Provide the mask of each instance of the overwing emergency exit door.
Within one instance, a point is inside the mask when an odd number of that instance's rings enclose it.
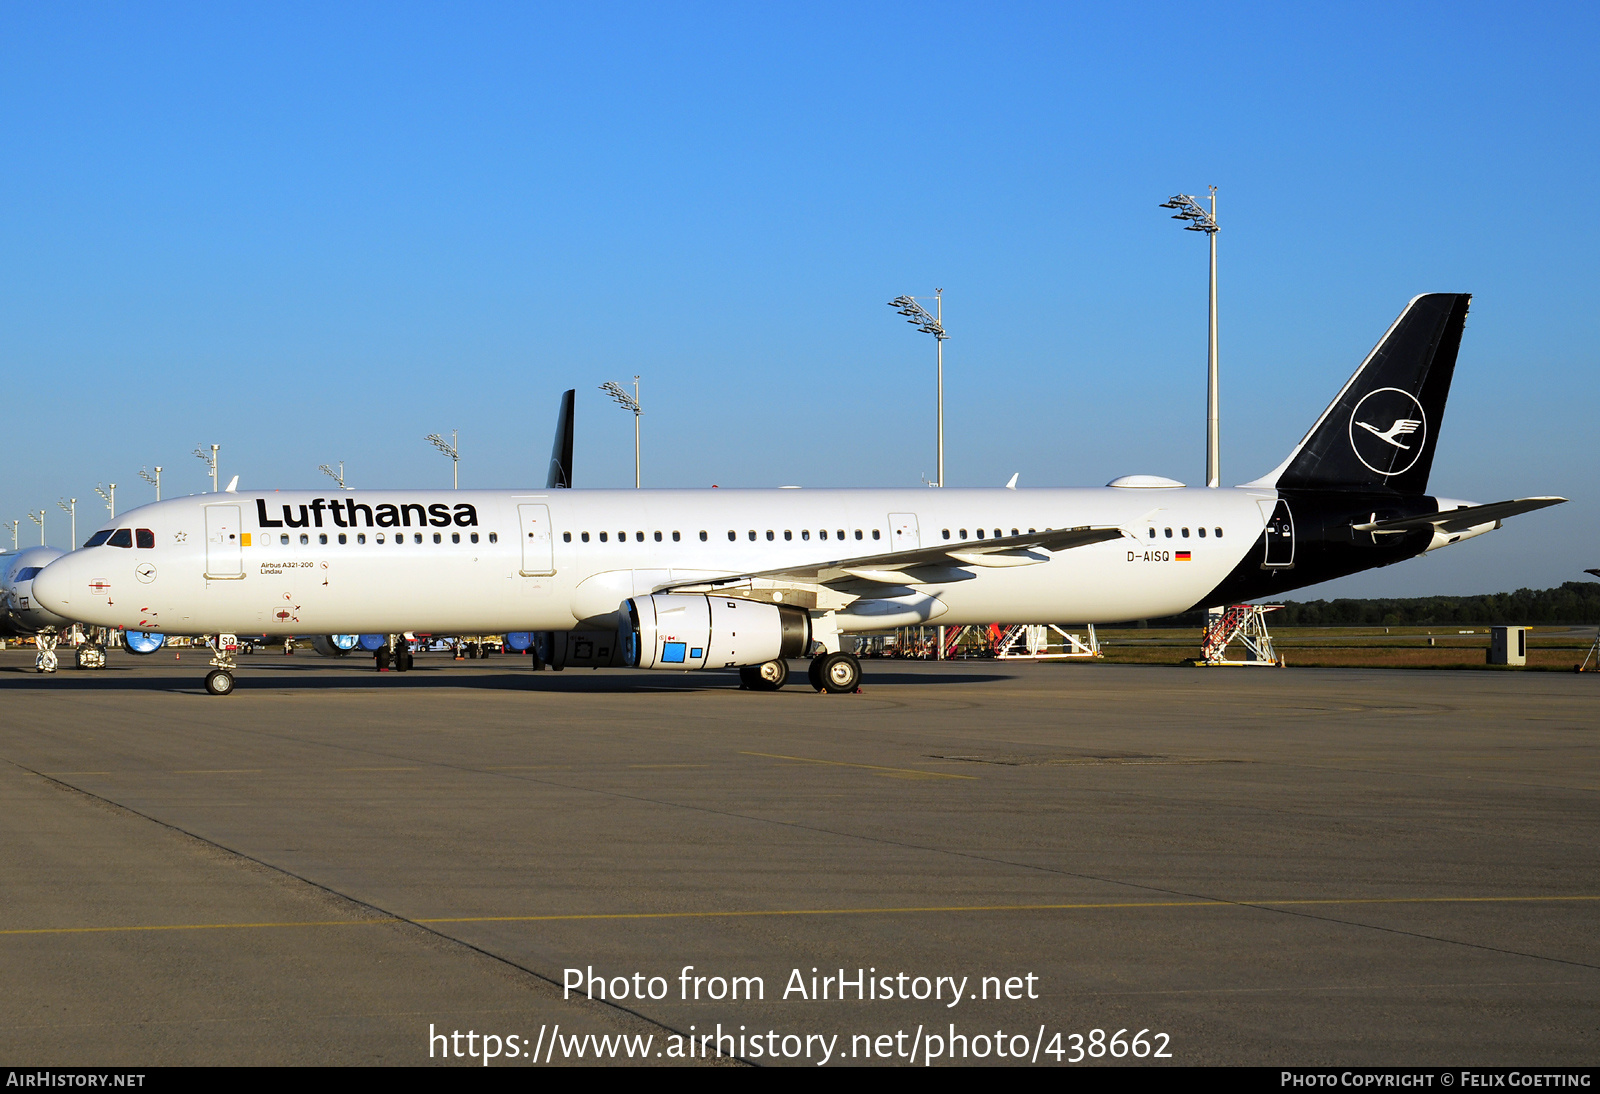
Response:
[[[205,506],[206,546],[206,579],[243,579],[240,505],[211,504]]]
[[[523,576],[541,576],[554,574],[553,543],[548,506],[543,504],[520,504],[519,511],[522,546],[522,562],[520,572]]]

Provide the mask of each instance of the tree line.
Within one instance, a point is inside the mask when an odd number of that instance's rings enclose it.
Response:
[[[1600,582],[1572,581],[1551,589],[1519,589],[1515,591],[1464,596],[1319,600],[1307,602],[1282,601],[1283,608],[1267,616],[1270,626],[1343,627],[1387,626],[1560,624],[1581,625],[1600,623]],[[1202,626],[1205,618],[1202,611],[1147,622],[1150,627]]]

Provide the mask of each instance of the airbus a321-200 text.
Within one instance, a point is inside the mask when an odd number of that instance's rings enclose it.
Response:
[[[788,659],[810,657],[810,683],[821,691],[853,692],[862,672],[843,637],[910,625],[1034,621],[1108,622],[1161,616],[1255,599],[1410,558],[1498,528],[1502,519],[1565,500],[1541,496],[1478,505],[1428,495],[1428,478],[1469,305],[1468,294],[1426,294],[1412,300],[1281,466],[1234,489],[1189,488],[1168,479],[1133,475],[1097,489],[974,489],[570,490],[570,392],[546,488],[517,491],[214,493],[158,502],[128,512],[31,578],[33,602],[59,616],[137,634],[530,634],[537,657],[551,666],[619,666],[671,670],[738,668],[744,686],[772,691],[786,683]],[[219,640],[206,687],[217,695],[233,689],[233,657]]]

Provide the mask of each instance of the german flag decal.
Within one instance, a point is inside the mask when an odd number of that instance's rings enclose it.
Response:
[[[1191,561],[1191,552],[1187,551],[1177,551],[1175,554],[1175,561]]]

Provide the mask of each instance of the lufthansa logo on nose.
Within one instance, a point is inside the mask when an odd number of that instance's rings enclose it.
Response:
[[[1415,464],[1425,445],[1427,434],[1426,416],[1420,403],[1411,393],[1390,386],[1370,392],[1359,401],[1350,417],[1349,432],[1351,447],[1364,466],[1386,477],[1402,474]]]
[[[151,563],[142,563],[135,569],[135,575],[140,582],[149,583],[155,579],[156,575],[156,569]]]

